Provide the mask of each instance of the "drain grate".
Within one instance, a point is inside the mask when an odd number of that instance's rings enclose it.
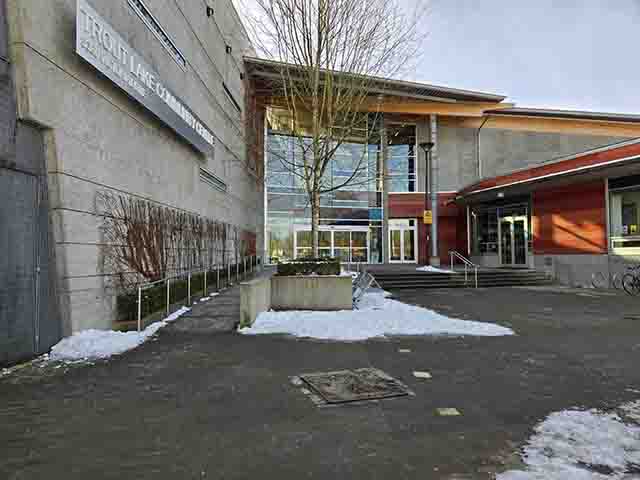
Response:
[[[338,404],[381,399],[405,396],[413,394],[407,386],[383,372],[374,368],[363,368],[359,369],[319,373],[304,374],[292,379],[294,384],[307,386],[312,391],[319,396],[324,404]]]

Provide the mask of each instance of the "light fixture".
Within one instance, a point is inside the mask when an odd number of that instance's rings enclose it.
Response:
[[[435,145],[434,142],[429,142],[423,142],[418,145],[427,153],[432,150],[432,149]]]
[[[498,192],[497,194],[497,198],[500,198],[501,199],[505,197],[505,196],[504,192]]]
[[[230,45],[226,45],[226,52],[227,54],[231,54],[232,52],[232,47]]]
[[[207,5],[206,10],[207,17],[212,17],[214,14],[214,9],[212,7],[208,6]]]

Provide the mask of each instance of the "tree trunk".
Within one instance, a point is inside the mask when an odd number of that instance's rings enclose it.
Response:
[[[318,231],[320,216],[320,196],[319,192],[315,191],[312,194],[311,207],[312,221],[311,225],[312,245],[312,254],[313,258],[319,258],[318,244],[319,238]]]

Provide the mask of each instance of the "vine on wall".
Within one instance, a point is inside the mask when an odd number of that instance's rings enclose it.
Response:
[[[102,258],[103,272],[112,278],[114,286],[119,290],[129,290],[141,283],[151,282],[177,274],[239,262],[249,255],[255,255],[255,233],[221,221],[178,210],[124,194],[105,191],[97,194],[95,207],[102,219],[101,231],[103,238]]]

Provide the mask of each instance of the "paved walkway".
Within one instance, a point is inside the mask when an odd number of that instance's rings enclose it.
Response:
[[[229,332],[235,329],[239,321],[240,307],[240,288],[237,284],[222,291],[210,300],[192,306],[192,310],[181,317],[180,321],[171,324],[169,328],[180,332],[201,333],[213,334],[211,333]]]
[[[402,338],[353,343],[318,342],[275,336],[251,337],[224,331],[234,324],[231,313],[219,314],[220,322],[208,324],[201,315],[206,309],[230,313],[234,291],[196,309],[192,315],[161,331],[158,338],[127,354],[92,366],[45,368],[41,375],[17,373],[0,381],[0,479],[232,479],[262,478],[293,479],[491,479],[495,473],[518,463],[517,451],[530,435],[533,426],[551,412],[576,406],[606,408],[640,398],[640,321],[635,318],[640,302],[627,296],[535,288],[498,288],[485,290],[405,291],[397,293],[405,301],[424,305],[449,315],[503,324],[516,329],[518,336],[487,338]],[[332,408],[318,408],[289,383],[289,377],[302,373],[376,366],[407,384],[417,396]],[[454,407],[463,412],[461,417],[438,417],[435,408]],[[413,378],[413,370],[428,370],[434,377],[427,381]]]

